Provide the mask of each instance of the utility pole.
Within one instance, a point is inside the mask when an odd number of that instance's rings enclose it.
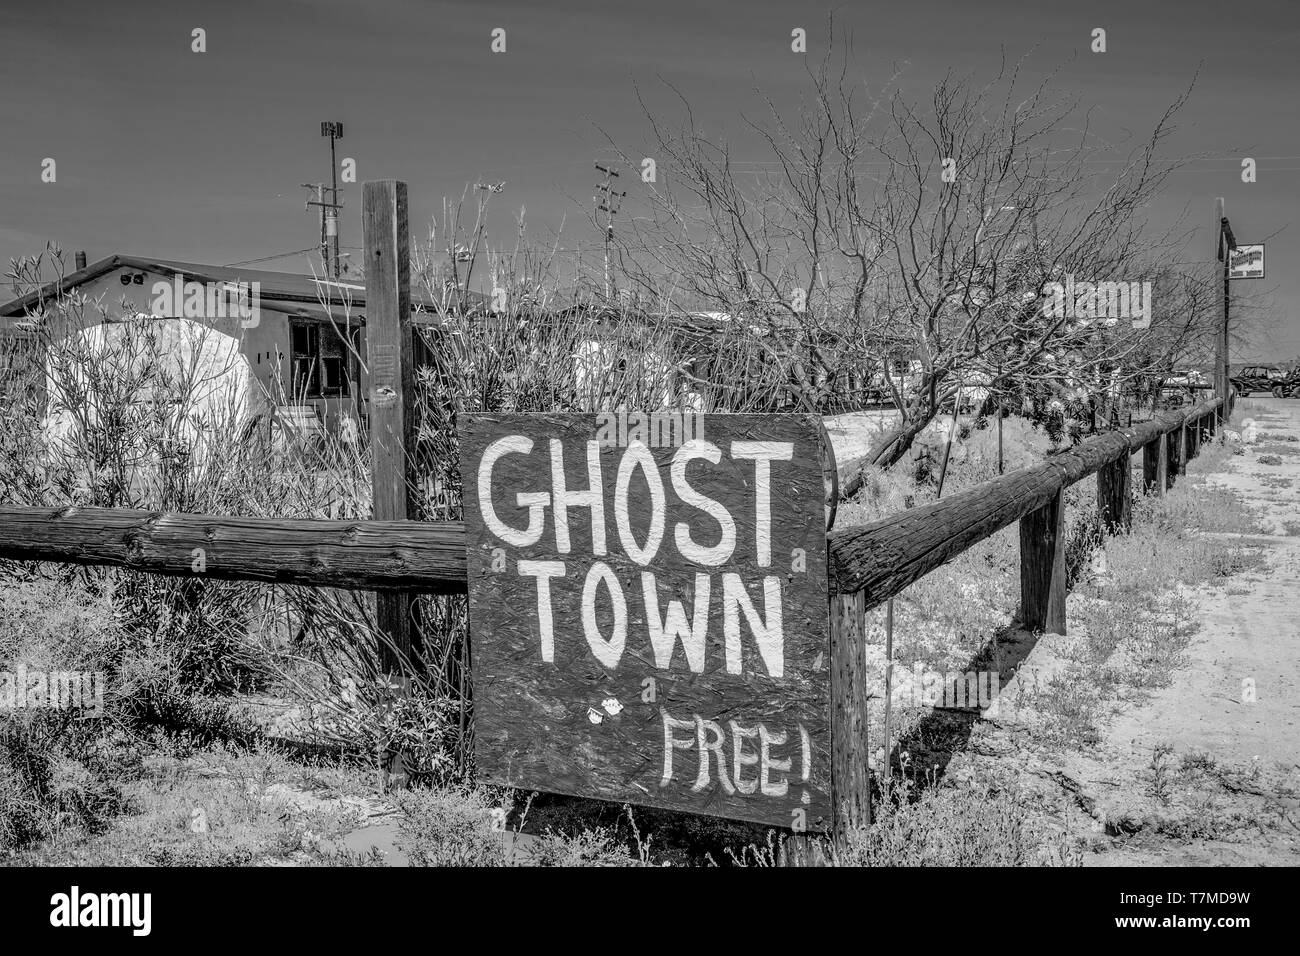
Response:
[[[329,250],[327,239],[323,197],[323,183],[302,183],[301,187],[313,190],[314,199],[308,199],[305,204],[305,208],[309,211],[312,206],[320,207],[319,222],[320,237],[319,241],[321,258],[328,274]]]
[[[302,183],[302,187],[314,190],[315,199],[308,199],[305,205],[308,209],[313,206],[320,207],[320,243],[322,259],[325,265],[325,274],[337,279],[340,274],[338,236],[338,210],[344,205],[340,201],[326,201],[322,198],[324,191],[331,188],[321,183]]]
[[[597,205],[597,209],[606,213],[604,245],[604,285],[606,302],[610,300],[612,293],[610,266],[610,247],[613,237],[613,219],[618,210],[620,201],[627,193],[614,191],[612,179],[620,173],[595,162],[595,168],[605,176],[604,182],[597,184],[596,188],[602,192],[593,198]]]
[[[1224,201],[1221,197],[1216,199],[1214,221],[1212,229],[1216,239],[1216,261],[1222,262],[1222,282],[1217,294],[1221,299],[1221,319],[1216,337],[1215,391],[1223,400],[1218,410],[1219,421],[1226,426],[1229,415],[1229,396],[1228,391],[1231,387],[1229,345],[1230,288],[1229,283],[1231,257],[1227,253],[1236,249],[1236,243],[1224,207]]]

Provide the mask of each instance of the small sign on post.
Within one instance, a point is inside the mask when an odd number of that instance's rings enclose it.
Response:
[[[482,779],[511,786],[696,812],[814,832],[831,827],[831,672],[825,531],[824,434],[818,416],[615,412],[598,414],[473,414],[459,417],[466,534],[477,762]]]
[[[1263,279],[1265,275],[1264,253],[1265,249],[1264,243],[1263,244],[1239,245],[1229,251],[1228,279]]]

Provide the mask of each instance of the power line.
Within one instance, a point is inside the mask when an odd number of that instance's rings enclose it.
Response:
[[[230,267],[252,264],[286,258],[312,252],[317,250],[317,245],[303,249],[276,255],[229,263],[223,267]]]

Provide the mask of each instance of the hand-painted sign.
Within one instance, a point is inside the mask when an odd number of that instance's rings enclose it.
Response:
[[[1250,245],[1239,245],[1234,249],[1229,251],[1229,279],[1261,279],[1265,277],[1264,268],[1264,244],[1254,244]]]
[[[830,825],[830,675],[823,469],[824,431],[814,416],[627,412],[598,414],[462,415],[459,425],[467,544],[476,759],[482,779],[520,787],[670,808],[810,830]]]

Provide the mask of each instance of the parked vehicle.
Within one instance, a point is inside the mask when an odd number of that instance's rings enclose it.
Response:
[[[1300,368],[1296,368],[1273,382],[1270,391],[1273,396],[1279,398],[1300,398]]]
[[[1162,408],[1199,401],[1198,393],[1212,387],[1206,376],[1197,369],[1175,369],[1166,374],[1160,381],[1158,392],[1158,403]]]
[[[1181,370],[1174,370],[1163,379],[1163,386],[1167,388],[1189,388],[1204,387],[1209,384],[1205,375],[1197,369],[1185,369]]]
[[[1253,365],[1247,366],[1230,380],[1239,395],[1248,396],[1256,392],[1271,393],[1279,383],[1287,378],[1287,373],[1275,365]]]

